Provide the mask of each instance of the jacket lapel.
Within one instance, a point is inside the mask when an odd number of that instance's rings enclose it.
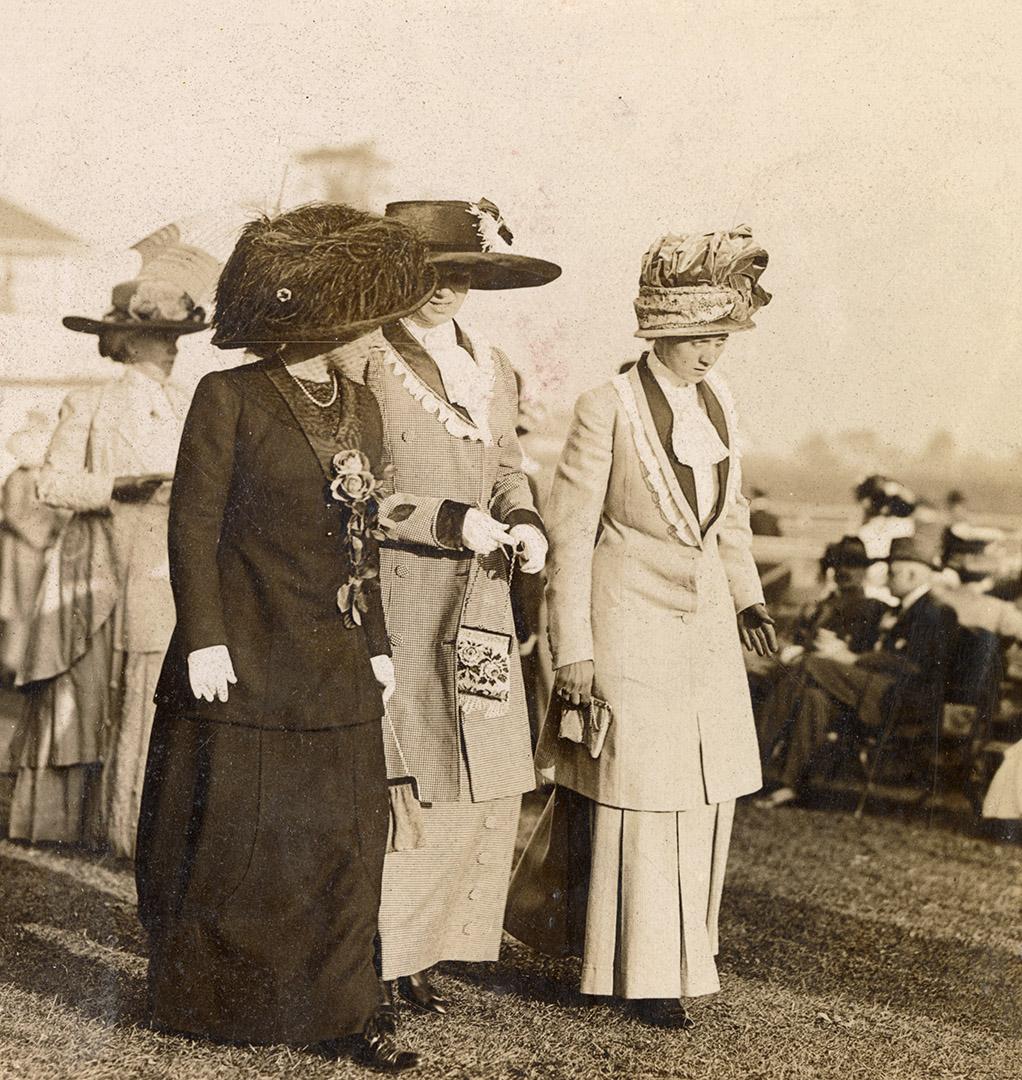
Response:
[[[463,419],[474,426],[471,416],[463,407],[448,398],[438,366],[429,354],[400,322],[385,325],[382,329],[385,338],[416,376],[430,391]],[[456,326],[456,335],[459,344],[474,356],[467,339],[460,329]]]
[[[696,504],[695,481],[692,469],[678,462],[671,448],[671,429],[673,422],[673,415],[666,398],[649,369],[644,356],[635,368],[641,393],[636,395],[640,416],[666,482],[671,493],[694,535],[698,537],[702,535],[695,509]]]
[[[705,535],[722,514],[727,501],[730,472],[730,460],[731,440],[724,411],[716,396],[705,381],[699,384],[698,391],[709,418],[722,442],[729,451],[729,455],[716,464],[718,484],[718,493],[715,508],[703,531]]]

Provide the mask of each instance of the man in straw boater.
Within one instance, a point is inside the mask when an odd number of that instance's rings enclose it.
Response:
[[[170,508],[169,549],[177,622],[160,679],[138,836],[137,878],[140,916],[149,934],[149,985],[153,1023],[161,1028],[235,1042],[319,1045],[330,1057],[347,1052],[349,1035],[359,1056],[376,1070],[399,1071],[417,1066],[418,1056],[395,1046],[396,1014],[383,998],[374,951],[389,811],[381,721],[394,680],[375,566],[375,496],[385,470],[381,418],[373,393],[342,375],[343,364],[365,354],[367,334],[385,321],[413,312],[434,293],[435,276],[421,241],[401,224],[339,205],[305,206],[246,225],[217,285],[214,345],[255,352],[259,361],[209,374],[199,383],[184,427]]]
[[[529,724],[509,593],[511,575],[542,570],[547,542],[531,496],[516,432],[518,405],[515,375],[505,355],[475,334],[471,340],[453,320],[471,287],[491,290],[543,285],[560,275],[557,265],[510,252],[511,234],[493,203],[484,200],[392,202],[385,217],[413,227],[427,242],[438,277],[437,289],[416,312],[382,326],[364,376],[380,405],[395,494],[381,504],[380,523],[388,539],[381,550],[381,587],[398,681],[383,731],[392,783],[405,777],[403,799],[394,797],[395,830],[385,864],[380,929],[383,976],[414,1008],[442,1014],[449,1006],[430,982],[429,969],[443,960],[480,961],[497,959],[521,795],[534,786]]]

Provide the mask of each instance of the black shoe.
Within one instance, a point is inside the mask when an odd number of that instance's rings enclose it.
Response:
[[[676,1030],[691,1030],[696,1024],[683,1005],[678,999],[642,999],[634,1002],[632,1007],[635,1015],[644,1023],[660,1028]]]
[[[429,969],[397,980],[399,994],[410,1004],[420,1011],[443,1015],[447,1013],[449,1005],[448,1001],[435,991],[428,977]]]
[[[415,1052],[399,1048],[395,1041],[396,1017],[392,1006],[383,1005],[369,1022],[361,1036],[356,1041],[356,1061],[375,1071],[394,1073],[408,1071],[418,1068],[421,1062],[420,1056]]]

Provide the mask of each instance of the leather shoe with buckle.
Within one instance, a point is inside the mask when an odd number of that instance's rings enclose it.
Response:
[[[448,1011],[449,1001],[436,992],[428,977],[430,968],[397,980],[399,994],[414,1008],[423,1012],[445,1015]]]
[[[362,1064],[374,1071],[392,1073],[404,1072],[418,1068],[421,1062],[420,1056],[413,1051],[402,1049],[398,1046],[395,1039],[396,1025],[396,1015],[392,1006],[383,1005],[368,1023],[357,1043],[356,1059]]]

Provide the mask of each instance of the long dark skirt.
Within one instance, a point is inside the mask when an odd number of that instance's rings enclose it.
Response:
[[[237,1042],[312,1044],[361,1031],[381,999],[374,952],[389,810],[380,722],[320,731],[274,731],[182,719],[158,711],[151,738],[139,826],[136,865],[140,917],[150,936],[149,988],[153,1023],[159,1028]]]

